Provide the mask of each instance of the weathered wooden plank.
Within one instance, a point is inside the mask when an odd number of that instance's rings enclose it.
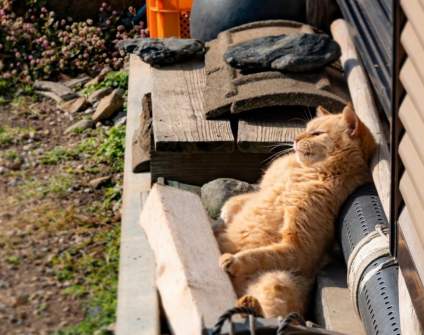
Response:
[[[415,226],[417,233],[422,243],[424,244],[424,225],[421,224],[422,220],[424,217],[424,206],[419,197],[416,188],[423,185],[415,185],[412,180],[407,171],[405,171],[401,179],[399,188],[408,209],[408,211],[413,222],[416,223]]]
[[[263,153],[268,153],[273,152],[275,148],[280,151],[290,146],[298,134],[304,130],[306,122],[309,117],[301,110],[282,110],[268,113],[261,111],[260,115],[242,116],[239,121],[238,126],[237,145],[240,151],[244,152]],[[285,108],[289,109],[290,107]]]
[[[138,223],[142,205],[140,193],[150,188],[150,174],[134,174],[131,170],[132,155],[131,144],[135,129],[139,123],[139,116],[142,95],[150,90],[150,68],[134,56],[131,55],[128,103],[128,113],[126,137],[124,184],[122,215],[118,297],[116,335],[159,335],[159,306],[155,282],[155,263],[153,255],[144,233]]]
[[[143,95],[142,104],[142,108],[140,118],[139,127],[135,130],[132,143],[132,170],[134,173],[147,172],[150,170],[150,159],[151,157],[150,153],[151,149],[152,131],[151,127],[152,119],[152,110],[151,93]]]
[[[152,180],[155,181],[160,177],[171,180],[175,180],[184,183],[196,185],[201,185],[217,178],[233,178],[253,183],[257,182],[261,176],[262,170],[269,162],[270,154],[249,154],[237,152],[229,153],[217,153],[213,152],[197,153],[152,152],[151,166]]]
[[[385,128],[375,104],[370,86],[366,75],[363,69],[346,21],[339,19],[332,24],[331,29],[334,39],[340,44],[342,51],[341,61],[346,74],[352,100],[356,112],[360,118],[367,126],[373,134],[378,145],[377,151],[371,162],[371,168],[373,179],[385,212],[386,216],[390,218],[390,186],[391,182],[390,171],[390,154],[385,135]]]
[[[154,252],[157,266],[157,284],[163,305],[174,334],[179,335],[198,335],[202,333],[203,327],[211,328],[222,313],[235,305],[236,297],[230,279],[219,267],[218,262],[220,253],[210,225],[209,219],[198,196],[190,192],[156,184],[152,189],[146,202],[140,218],[140,222],[146,233],[150,244]]]
[[[203,108],[203,89],[205,85],[205,75],[203,62],[190,62],[160,69],[153,69],[153,87],[152,94],[153,116],[153,127],[155,146],[155,151],[182,151],[195,152],[204,150],[230,152],[234,150],[234,137],[231,130],[231,126],[229,120],[205,120]]]

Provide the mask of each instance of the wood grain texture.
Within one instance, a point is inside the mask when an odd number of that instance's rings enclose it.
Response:
[[[367,126],[373,134],[377,142],[378,146],[377,151],[371,162],[371,168],[373,179],[385,212],[386,216],[390,218],[390,185],[391,181],[390,172],[390,154],[385,135],[385,129],[378,112],[366,74],[362,66],[346,21],[339,19],[332,24],[331,29],[334,39],[338,42],[341,47],[342,51],[341,61],[346,74],[352,100],[356,112],[360,118]]]
[[[280,111],[264,112],[260,112],[260,115],[256,114],[249,117],[242,116],[239,120],[238,126],[237,143],[238,149],[243,152],[264,153],[270,153],[276,151],[273,149],[283,150],[291,146],[296,136],[305,129],[306,121],[309,116],[303,111],[292,107],[293,111],[290,110],[290,107],[280,108]]]
[[[159,306],[157,293],[155,285],[155,263],[153,253],[142,230],[139,226],[139,217],[142,206],[142,200],[139,193],[146,191],[150,188],[150,174],[134,174],[131,170],[132,155],[131,144],[135,129],[139,123],[141,100],[144,94],[150,91],[150,67],[142,62],[135,56],[131,56],[129,86],[126,138],[123,203],[122,208],[121,239],[118,297],[116,335],[159,335]]]
[[[151,125],[152,121],[152,116],[151,93],[143,95],[142,104],[142,109],[140,117],[139,127],[135,130],[132,143],[132,171],[135,173],[148,172],[150,169],[150,161],[151,157],[150,153],[151,149],[152,133]]]
[[[262,175],[262,171],[267,165],[269,161],[269,154],[257,154],[251,153],[249,154],[237,152],[231,153],[217,153],[211,152],[195,153],[152,152],[151,166],[152,180],[155,181],[160,177],[171,180],[175,180],[184,183],[200,186],[216,178],[233,178],[253,183],[257,182]]]
[[[157,266],[157,284],[165,312],[175,335],[198,335],[202,333],[203,327],[211,328],[222,313],[235,305],[236,297],[230,279],[220,268],[218,264],[220,253],[210,225],[209,219],[198,196],[190,192],[156,184],[152,189],[146,202],[140,218],[140,222],[147,235],[150,244],[154,252]]]
[[[153,116],[153,127],[155,146],[155,151],[180,151],[193,152],[206,150],[230,152],[234,150],[234,140],[229,120],[205,120],[203,108],[203,89],[205,85],[205,76],[204,65],[199,62],[191,62],[153,70],[153,89],[152,94]]]

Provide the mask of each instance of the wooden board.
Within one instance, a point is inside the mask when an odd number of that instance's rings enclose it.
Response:
[[[184,183],[200,186],[216,178],[233,178],[253,183],[257,182],[261,176],[263,170],[270,161],[269,154],[257,154],[251,153],[249,154],[237,152],[229,153],[216,153],[212,152],[196,153],[153,152],[152,155],[151,165],[152,181],[156,181],[160,177],[171,180],[175,180]]]
[[[341,47],[342,51],[341,61],[345,71],[354,107],[356,112],[359,117],[367,126],[373,134],[378,145],[377,151],[372,160],[371,165],[372,176],[387,218],[390,218],[390,187],[391,183],[390,170],[390,154],[385,133],[385,126],[382,124],[381,117],[377,109],[367,77],[362,66],[346,21],[339,19],[332,24],[331,29],[334,39],[338,42]]]
[[[231,130],[231,126],[229,120],[205,120],[203,106],[203,89],[205,85],[204,65],[200,62],[191,62],[152,70],[153,84],[152,96],[153,114],[153,128],[155,147],[155,151],[178,151],[195,152],[207,150],[212,151],[230,152],[234,150],[234,137]]]
[[[135,129],[139,123],[141,100],[144,94],[150,90],[150,67],[141,62],[137,57],[131,55],[130,68],[127,125],[125,145],[124,191],[123,196],[121,234],[118,299],[116,331],[116,335],[159,335],[159,306],[157,293],[155,285],[155,263],[153,255],[144,233],[139,226],[139,217],[142,206],[141,192],[146,191],[150,188],[150,174],[134,174],[131,170],[132,155],[131,144]]]
[[[150,171],[151,147],[152,135],[152,131],[151,127],[152,119],[151,92],[143,96],[142,103],[142,108],[140,117],[139,128],[136,129],[133,136],[132,147],[132,171],[135,173],[146,172]]]
[[[150,244],[154,251],[157,267],[157,284],[165,312],[175,335],[200,335],[204,327],[212,328],[220,315],[235,305],[236,297],[230,279],[220,268],[218,264],[220,253],[210,225],[209,219],[199,197],[193,193],[166,186],[155,184],[152,189],[146,202],[140,218],[140,222],[146,233]]]
[[[238,124],[237,147],[242,152],[265,153],[269,153],[283,150],[291,146],[296,136],[305,129],[305,125],[309,115],[298,109],[292,112],[288,106],[284,109],[280,108],[280,111],[275,111],[267,113],[262,111],[259,113],[262,115],[241,116]]]

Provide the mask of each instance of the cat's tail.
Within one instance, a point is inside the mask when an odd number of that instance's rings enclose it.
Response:
[[[238,300],[238,306],[248,307],[254,309],[257,314],[266,318],[284,317],[292,312],[296,312],[302,315],[305,313],[308,297],[312,282],[304,277],[293,274],[287,271],[274,271],[261,274],[255,279],[250,282],[245,295]]]

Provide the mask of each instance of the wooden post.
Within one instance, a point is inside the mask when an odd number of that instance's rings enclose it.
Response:
[[[345,73],[355,111],[359,117],[374,135],[378,145],[377,151],[371,162],[371,168],[373,179],[387,218],[390,218],[390,187],[391,183],[390,172],[390,154],[389,149],[385,135],[385,128],[382,123],[372,95],[372,92],[366,75],[357,52],[346,21],[339,19],[332,23],[331,30],[333,37],[340,45],[342,52],[341,60]]]
[[[199,197],[193,193],[166,186],[156,184],[153,187],[145,204],[140,221],[155,255],[157,274],[156,282],[162,301],[164,309],[175,335],[200,335],[204,327],[211,328],[215,323],[220,315],[235,304],[236,296],[229,278],[218,266],[218,260],[220,253],[210,225],[209,219]]]

